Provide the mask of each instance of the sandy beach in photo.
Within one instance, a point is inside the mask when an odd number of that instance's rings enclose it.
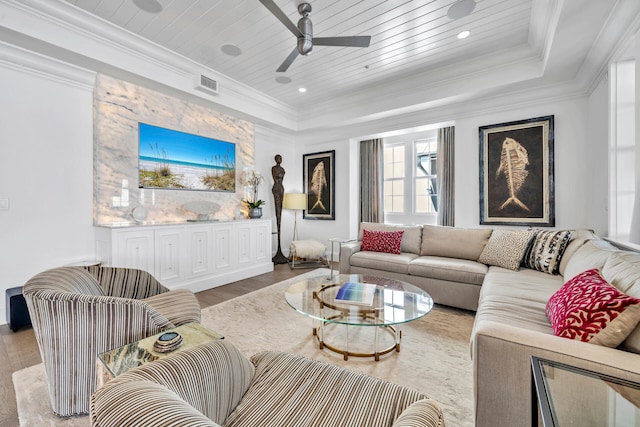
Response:
[[[184,165],[180,165],[168,163],[168,166],[172,174],[178,178],[179,183],[185,187],[185,189],[202,190],[211,190],[202,183],[201,178],[210,175],[221,175],[224,170],[208,169]],[[156,169],[165,165],[165,163],[140,160],[139,165],[140,170],[146,170],[151,171]]]

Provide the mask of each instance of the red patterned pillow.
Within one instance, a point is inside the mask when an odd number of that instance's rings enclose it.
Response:
[[[384,252],[384,253],[401,254],[401,244],[403,233],[403,231],[376,231],[363,229],[363,238],[361,248],[362,251]]]
[[[557,336],[583,341],[610,347],[617,347],[633,330],[640,320],[640,300],[624,294],[610,284],[602,277],[597,269],[590,269],[568,280],[548,301],[546,307],[546,313]]]

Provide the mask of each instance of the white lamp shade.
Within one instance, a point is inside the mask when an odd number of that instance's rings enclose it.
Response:
[[[302,193],[284,193],[283,206],[284,209],[299,210],[306,210],[307,198],[306,194]]]

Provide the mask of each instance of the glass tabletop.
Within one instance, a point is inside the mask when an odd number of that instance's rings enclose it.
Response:
[[[353,274],[336,276],[331,279],[323,276],[302,280],[292,285],[285,293],[286,302],[293,308],[302,314],[324,322],[363,326],[387,326],[405,323],[424,317],[433,307],[433,301],[430,295],[420,288],[399,280]],[[347,299],[339,298],[346,293]],[[356,297],[349,299],[355,293]]]
[[[565,426],[600,427],[634,427],[640,425],[640,384],[560,363],[538,358],[534,356],[532,362],[534,380],[544,426],[561,427]]]

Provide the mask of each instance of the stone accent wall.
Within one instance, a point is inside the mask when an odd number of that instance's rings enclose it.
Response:
[[[94,224],[109,224],[133,221],[132,210],[139,206],[145,206],[148,212],[147,221],[151,223],[182,222],[198,215],[187,207],[216,204],[218,208],[212,218],[223,220],[233,219],[236,209],[242,209],[243,188],[237,180],[242,170],[254,165],[254,128],[253,124],[202,106],[104,75],[97,75],[94,98]],[[138,188],[138,122],[236,143],[236,193],[184,190],[144,189]]]

